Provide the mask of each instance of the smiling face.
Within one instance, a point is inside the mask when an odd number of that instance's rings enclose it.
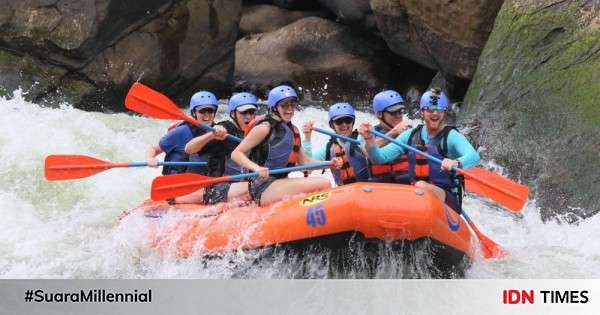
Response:
[[[243,130],[248,124],[251,121],[255,118],[256,114],[256,109],[248,109],[242,112],[236,110],[234,113],[235,117],[234,118],[239,127]]]
[[[421,111],[426,126],[429,133],[433,133],[434,134],[440,131],[444,126],[443,122],[446,112],[445,110],[432,110],[424,107]]]
[[[382,120],[392,127],[393,127],[402,122],[403,118],[404,110],[400,109],[392,112],[388,111],[387,110],[382,113]]]
[[[353,128],[354,120],[352,117],[347,116],[344,116],[337,118],[332,121],[332,125],[335,132],[338,134],[346,136],[351,136]]]
[[[196,117],[196,118],[200,123],[208,125],[212,125],[212,124],[214,120],[216,111],[214,108],[210,107],[205,107],[203,108],[199,108],[195,109]]]
[[[291,121],[298,103],[296,99],[294,98],[289,98],[279,102],[275,108],[275,109],[279,115],[280,118],[285,122],[289,122]]]

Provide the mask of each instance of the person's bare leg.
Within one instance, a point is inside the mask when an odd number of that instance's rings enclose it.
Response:
[[[248,193],[248,182],[243,181],[245,182],[236,182],[231,184],[228,193],[227,197],[227,201],[237,200],[246,201],[250,201],[250,197]]]
[[[175,198],[175,203],[179,204],[184,203],[203,204],[204,194],[204,189],[200,189],[196,191],[187,195],[182,196],[178,197]]]
[[[443,202],[445,202],[446,192],[442,189],[436,186],[431,184],[424,181],[419,181],[415,183],[415,187],[428,190],[432,192],[437,198]]]
[[[263,193],[260,202],[262,207],[278,201],[289,195],[293,195],[303,193],[307,193],[332,188],[329,179],[322,177],[308,177],[306,178],[286,178],[277,180],[268,187]]]

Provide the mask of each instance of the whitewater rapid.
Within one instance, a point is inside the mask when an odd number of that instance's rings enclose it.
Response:
[[[0,278],[227,278],[239,276],[235,267],[253,259],[243,253],[220,261],[205,261],[200,258],[181,259],[174,257],[163,257],[149,249],[145,235],[145,221],[141,216],[131,215],[120,224],[117,218],[124,210],[132,208],[148,197],[152,179],[160,174],[160,170],[147,168],[112,169],[84,179],[55,182],[46,181],[43,174],[43,160],[49,154],[76,154],[87,155],[114,162],[143,161],[147,146],[157,142],[171,122],[121,113],[113,114],[80,111],[66,104],[57,108],[44,108],[24,100],[19,90],[12,99],[0,98],[0,151]],[[466,278],[600,278],[600,243],[592,241],[600,238],[600,216],[595,216],[576,225],[560,224],[554,221],[543,223],[534,201],[528,203],[522,214],[516,215],[485,200],[469,195],[465,200],[465,209],[482,232],[503,246],[510,254],[508,258],[497,260],[477,260],[467,272]],[[274,267],[247,267],[243,277],[264,278],[286,278],[293,274],[287,273],[282,262]],[[299,126],[313,119],[319,127],[327,128],[326,111],[309,108],[296,113],[294,123]],[[324,145],[327,137],[314,133],[312,146]],[[360,111],[358,121],[376,121],[372,115]],[[219,118],[224,118],[225,106],[221,106]],[[318,277],[327,275],[317,270],[312,275]]]

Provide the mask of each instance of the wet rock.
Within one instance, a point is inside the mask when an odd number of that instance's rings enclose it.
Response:
[[[297,20],[311,16],[319,16],[323,17],[327,15],[327,12],[321,11],[294,11],[271,5],[255,5],[244,7],[239,29],[239,35],[243,36],[247,35],[272,31],[280,28]]]
[[[338,20],[346,24],[359,25],[367,29],[376,30],[376,23],[371,9],[369,0],[318,0],[321,4],[335,14]]]
[[[461,117],[461,121],[480,127],[476,141],[485,148],[484,157],[507,167],[513,179],[518,179],[528,184],[532,189],[531,197],[536,199],[541,209],[543,219],[561,218],[571,222],[583,217],[588,217],[600,211],[600,113],[597,94],[600,88],[600,4],[595,1],[540,1],[508,0],[503,6],[496,20],[494,29],[482,54],[477,71],[465,99],[466,114]]]
[[[365,38],[353,32],[349,27],[319,17],[309,17],[295,22],[275,31],[247,37],[239,40],[236,45],[236,58],[235,79],[240,84],[251,88],[265,91],[274,85],[283,82],[288,82],[301,87],[316,100],[338,100],[344,97],[350,98],[359,97],[363,100],[369,95],[393,81],[392,75],[400,77],[403,73],[393,73],[392,57],[387,54],[385,44],[372,38]]]
[[[233,54],[241,10],[241,1],[209,0],[193,0],[182,2],[170,0],[126,1],[102,0],[54,0],[5,1],[9,9],[0,14],[0,47],[17,55],[27,55],[32,57],[32,63],[62,67],[65,76],[58,79],[59,85],[47,84],[50,88],[37,94],[31,93],[27,97],[60,97],[65,93],[75,98],[76,106],[87,109],[101,110],[105,109],[122,110],[124,94],[133,81],[138,80],[185,100],[197,89],[201,88],[222,91],[230,87],[233,71]],[[81,86],[94,86],[91,95],[90,90]],[[28,76],[35,76],[35,73],[24,73]]]
[[[272,3],[277,6],[287,9],[294,10],[299,10],[316,9],[320,6],[318,0],[272,0]]]
[[[379,30],[392,51],[401,56],[433,69],[461,78],[470,79],[474,74],[478,59],[493,25],[495,16],[504,0],[474,0],[458,1],[436,0],[427,1],[417,0],[371,0],[370,4]]]

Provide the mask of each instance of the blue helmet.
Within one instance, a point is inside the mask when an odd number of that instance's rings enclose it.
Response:
[[[285,85],[281,85],[274,88],[269,92],[268,99],[268,107],[270,110],[274,109],[281,100],[292,97],[298,99],[298,96],[296,92],[292,87]]]
[[[329,122],[331,123],[334,119],[342,116],[346,116],[351,117],[355,120],[355,112],[352,106],[348,103],[336,103],[330,107],[328,112]]]
[[[190,102],[189,111],[192,115],[194,111],[197,107],[205,108],[203,107],[212,107],[216,111],[218,107],[218,101],[216,97],[213,93],[206,91],[201,91],[196,93],[191,97]]]
[[[435,107],[438,109],[444,110],[448,109],[449,101],[447,97],[441,90],[436,88],[433,88],[423,94],[420,100],[420,109]]]
[[[250,93],[244,92],[240,92],[242,93],[237,93],[231,96],[229,100],[228,107],[230,115],[237,109],[241,107],[251,106],[255,108],[259,108],[257,104],[258,100],[256,96]],[[242,111],[246,110],[246,108],[243,108]]]
[[[394,105],[404,105],[404,101],[402,97],[398,92],[391,90],[387,90],[379,93],[374,96],[373,101],[373,110],[375,114],[382,112],[387,108]]]

